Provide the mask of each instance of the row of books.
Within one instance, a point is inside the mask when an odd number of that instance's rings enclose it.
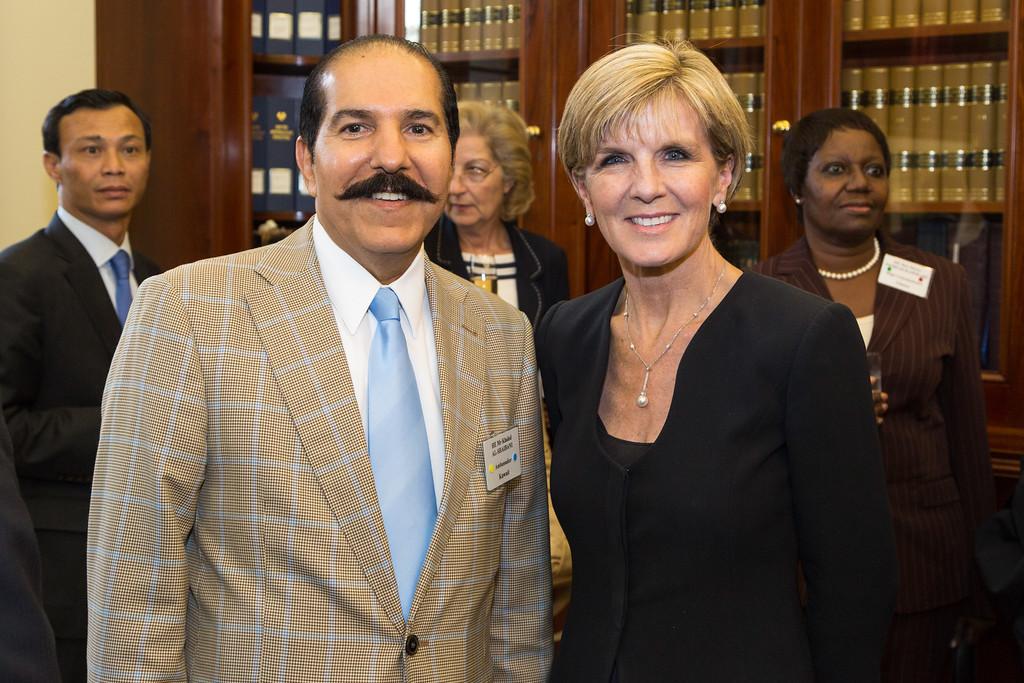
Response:
[[[851,31],[952,24],[1000,21],[1009,18],[1009,0],[844,0],[844,30]]]
[[[252,0],[251,29],[253,54],[323,55],[341,43],[341,0]]]
[[[254,211],[293,212],[311,213],[315,210],[314,199],[306,190],[301,173],[297,171],[295,160],[295,141],[298,134],[299,110],[300,98],[255,96],[253,100],[251,127],[252,160],[251,183],[252,207]]]
[[[724,76],[737,98],[744,111],[755,144],[754,148],[743,161],[744,172],[733,198],[735,200],[754,201],[762,199],[762,183],[764,160],[765,123],[764,100],[764,74],[760,72],[726,72]]]
[[[1005,196],[1004,155],[1008,139],[1007,122],[1008,62],[979,61],[935,65],[850,68],[841,71],[843,106],[863,110],[886,133],[893,159],[890,181],[890,200],[896,201],[1002,201]]]
[[[490,81],[488,82],[463,82],[455,83],[454,87],[459,101],[479,101],[497,106],[505,106],[517,112],[520,110],[520,81]]]
[[[502,3],[491,3],[486,0],[422,0],[420,19],[420,43],[428,50],[438,53],[453,53],[486,50],[519,49],[521,45],[522,19],[521,0]]]
[[[661,38],[673,41],[687,39],[694,40],[762,36],[765,19],[764,7],[766,0],[626,0],[626,31],[632,42],[650,42]]]

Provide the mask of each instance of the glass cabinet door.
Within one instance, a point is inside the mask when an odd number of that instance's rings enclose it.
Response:
[[[1006,179],[1006,153],[1008,142],[1010,0],[843,0],[840,105],[865,111],[886,133],[893,159],[887,221],[892,237],[962,264],[968,275],[982,366],[986,370],[999,370]]]

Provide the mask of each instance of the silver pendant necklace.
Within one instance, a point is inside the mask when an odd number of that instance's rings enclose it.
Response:
[[[666,355],[685,327],[694,322],[711,301],[724,275],[727,266],[726,262],[720,272],[710,293],[688,319],[680,325],[662,351],[651,363],[647,363],[639,353],[631,338],[629,326],[629,293],[627,288],[625,294],[624,311],[623,315],[625,322],[626,337],[629,348],[641,363],[644,368],[642,387],[635,401],[636,405],[640,408],[648,407],[649,401],[647,391],[649,378],[652,368]]]

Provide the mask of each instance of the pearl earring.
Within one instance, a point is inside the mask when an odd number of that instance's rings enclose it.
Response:
[[[797,205],[801,205],[803,200],[799,197],[795,197],[794,200]]]
[[[596,222],[594,216],[588,212],[585,216],[584,223],[589,227],[593,227]]]
[[[719,203],[718,203],[716,208],[719,214],[724,214],[727,210],[727,205],[725,201],[724,200]]]

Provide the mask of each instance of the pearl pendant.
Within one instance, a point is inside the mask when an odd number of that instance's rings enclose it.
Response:
[[[637,397],[635,402],[637,406],[641,408],[645,408],[648,404],[648,397],[646,391],[642,391]]]

